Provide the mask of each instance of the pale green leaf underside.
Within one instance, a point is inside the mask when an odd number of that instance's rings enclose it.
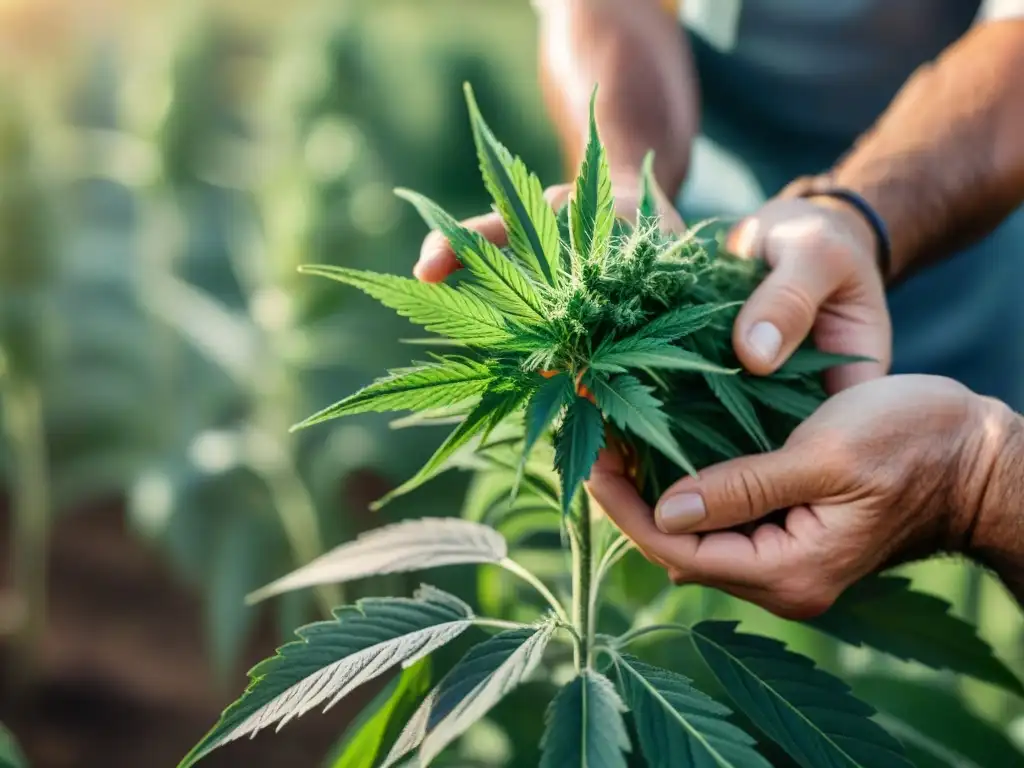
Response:
[[[842,681],[815,667],[811,660],[791,651],[774,639],[736,632],[736,622],[709,622],[694,626],[691,636],[697,650],[738,707],[768,736],[776,742],[804,768],[912,768],[899,743],[870,718],[875,710],[851,695],[847,686]]]
[[[458,564],[498,563],[507,556],[507,544],[502,536],[486,525],[457,518],[427,518],[392,524],[367,533],[355,540],[341,545],[304,566],[249,595],[249,602],[256,602],[281,593],[324,584],[339,584],[371,576],[427,569]]]
[[[561,255],[557,221],[553,210],[544,197],[540,180],[528,171],[520,158],[514,157],[495,137],[482,118],[468,83],[465,89],[481,171],[487,188],[505,224],[511,249],[546,282],[553,286],[558,284],[561,271]]]
[[[296,632],[301,640],[283,645],[275,656],[260,663],[249,672],[251,681],[243,696],[226,710],[217,724],[182,762],[180,768],[187,768],[214,749],[237,739],[250,736],[272,725],[282,727],[292,719],[322,705],[329,707],[359,686],[398,665],[410,665],[452,640],[472,625],[474,618],[470,607],[457,598],[434,588],[424,587],[412,598],[375,598],[363,600],[355,606],[336,610],[334,620],[307,625]]]
[[[300,272],[324,277],[356,287],[413,322],[433,332],[476,346],[499,346],[516,340],[513,328],[501,315],[497,309],[473,294],[442,283],[428,284],[414,279],[329,265],[300,266]]]
[[[652,389],[630,375],[620,375],[608,380],[596,376],[592,378],[592,386],[596,400],[603,413],[621,429],[635,434],[666,455],[688,473],[696,476],[696,469],[682,452],[670,431],[668,417],[661,408],[661,403],[651,393]]]
[[[770,768],[770,764],[756,751],[754,739],[725,719],[731,711],[692,686],[691,681],[676,673],[648,665],[631,656],[616,656],[616,667],[619,689],[632,714],[641,748],[650,768]]]
[[[304,428],[327,420],[360,413],[405,410],[417,412],[446,406],[479,396],[495,378],[495,372],[485,364],[463,357],[446,357],[437,363],[396,370],[348,397],[318,412],[296,425],[293,429]]]
[[[623,715],[626,709],[609,679],[593,670],[583,672],[560,691],[548,709],[542,745],[542,755],[539,768],[627,768],[625,753],[631,750]]]
[[[435,203],[423,196],[409,190],[396,190],[397,194],[412,203],[428,225],[442,234],[449,242],[461,262],[477,279],[479,285],[498,308],[524,322],[544,321],[543,303],[540,295],[533,284],[520,267],[480,234],[461,225]]]
[[[848,589],[826,613],[806,623],[854,646],[865,645],[905,660],[915,661],[935,669],[947,669],[997,685],[1018,696],[1024,695],[1024,688],[1010,669],[995,656],[992,649],[969,623],[949,613],[950,604],[936,596],[912,590],[910,581],[903,576],[872,576]]]
[[[556,442],[555,464],[561,478],[561,496],[563,512],[568,513],[581,483],[588,479],[599,452],[605,446],[604,425],[599,408],[584,397],[574,397],[569,406]]]

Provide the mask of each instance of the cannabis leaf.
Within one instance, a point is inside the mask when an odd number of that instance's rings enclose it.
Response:
[[[653,229],[657,227],[660,217],[660,213],[656,194],[657,182],[654,175],[653,166],[655,155],[653,149],[645,155],[641,168],[640,183],[640,196],[637,214],[637,228],[641,230]]]
[[[360,413],[399,410],[422,411],[445,406],[480,396],[497,375],[491,367],[468,358],[451,356],[440,358],[438,363],[396,370],[352,395],[318,412],[296,425],[293,430],[307,427],[331,419]]]
[[[740,377],[737,381],[743,391],[754,399],[778,412],[788,414],[800,420],[808,418],[821,404],[821,400],[813,395],[796,389],[781,382],[761,377]]]
[[[510,323],[504,319],[496,308],[469,292],[459,290],[447,284],[426,284],[418,280],[330,265],[308,265],[299,268],[302,273],[326,277],[356,287],[413,322],[431,331],[471,345],[484,346],[500,346],[514,341],[516,337]]]
[[[875,362],[873,358],[839,354],[821,351],[813,348],[804,347],[796,350],[784,364],[774,374],[776,378],[794,378],[801,375],[822,373],[827,370],[839,366],[859,362]]]
[[[27,768],[27,763],[13,736],[6,726],[0,723],[0,768]]]
[[[650,768],[672,768],[683,765],[695,768],[770,768],[770,764],[756,752],[754,739],[724,718],[730,714],[730,710],[694,688],[690,680],[676,673],[648,665],[630,655],[616,655],[615,664],[620,691],[633,716],[641,748]]]
[[[640,337],[668,341],[675,341],[702,330],[710,325],[718,314],[725,310],[739,306],[740,302],[715,302],[711,303],[683,306],[669,311],[653,319],[636,334]]]
[[[739,457],[744,453],[731,440],[705,421],[686,413],[685,409],[674,409],[669,415],[673,425],[697,441],[728,459]]]
[[[480,114],[471,89],[467,83],[465,89],[480,166],[485,184],[506,226],[510,248],[550,285],[557,286],[561,272],[561,254],[557,223],[553,209],[544,197],[540,180],[528,171],[520,158],[513,158],[510,152],[498,142]]]
[[[412,203],[429,226],[443,234],[464,266],[478,279],[480,285],[499,309],[523,322],[533,323],[546,320],[540,295],[522,269],[479,233],[464,227],[435,203],[423,196],[409,190],[399,189],[395,193]]]
[[[498,563],[507,556],[507,544],[502,536],[486,525],[457,518],[428,518],[392,524],[364,534],[354,541],[339,546],[300,568],[251,594],[247,601],[255,602],[289,591],[324,584],[339,584],[374,575],[422,570],[455,564]]]
[[[874,709],[850,695],[848,687],[838,679],[815,667],[810,659],[790,651],[777,640],[736,632],[736,622],[705,621],[693,627],[691,636],[696,649],[740,709],[804,768],[912,768],[897,741],[871,720]]]
[[[626,708],[611,683],[604,675],[592,670],[585,670],[560,691],[548,709],[546,720],[546,727],[542,742],[542,755],[539,768],[565,768],[570,765],[584,768],[627,768],[625,753],[630,752],[630,744],[623,717]]]
[[[341,742],[335,750],[336,755],[329,763],[330,768],[374,768],[384,745],[389,739],[389,733],[396,724],[407,720],[413,713],[420,698],[426,693],[430,683],[430,659],[426,658],[405,669],[382,690],[363,710],[358,717],[347,730]]]
[[[569,406],[556,442],[555,465],[561,477],[561,495],[563,512],[568,514],[580,484],[588,479],[599,452],[604,446],[604,424],[599,409],[585,397],[574,397]]]
[[[729,377],[705,374],[705,379],[712,391],[726,409],[762,450],[770,451],[772,447],[752,404],[738,384],[734,377]]]
[[[473,649],[445,678],[446,682],[441,685],[427,724],[427,734],[419,750],[419,759],[425,766],[450,743],[460,736],[514,688],[530,676],[539,664],[555,629],[555,623],[548,621],[538,629],[512,630],[501,633]]]
[[[806,623],[847,643],[856,646],[866,645],[905,660],[912,660],[936,669],[947,669],[992,683],[1018,696],[1024,695],[1024,687],[1015,675],[994,654],[991,647],[977,633],[974,627],[959,618],[949,614],[950,605],[939,597],[912,590],[906,577],[886,575],[870,577],[850,587],[826,613]]]
[[[275,724],[280,728],[292,719],[324,703],[328,708],[359,686],[399,664],[409,666],[455,638],[473,624],[474,616],[468,605],[452,595],[431,587],[422,587],[413,598],[373,598],[360,601],[357,606],[335,609],[334,620],[315,623],[296,630],[300,640],[282,646],[275,656],[260,663],[250,671],[250,683],[242,697],[228,708],[214,727],[181,763],[180,768],[187,768],[216,748]]]
[[[526,429],[520,462],[511,492],[512,498],[516,496],[530,455],[537,442],[551,425],[564,407],[570,403],[574,395],[572,378],[565,374],[557,374],[549,379],[534,392],[527,407],[526,416]]]
[[[731,375],[737,373],[739,369],[731,369],[715,364],[696,353],[685,350],[661,339],[644,337],[640,335],[621,340],[598,349],[591,360],[591,368],[600,371],[618,373],[624,372],[628,367],[702,372]]]
[[[380,768],[390,768],[396,765],[407,755],[418,747],[422,742],[426,734],[429,717],[440,690],[436,687],[421,704],[408,721],[399,736]],[[416,768],[416,760],[405,763],[410,768]]]
[[[633,433],[655,447],[692,475],[696,475],[696,470],[680,449],[668,426],[668,417],[661,408],[661,402],[651,394],[652,389],[629,374],[616,376],[608,380],[596,376],[591,379],[594,395],[601,410],[620,428]]]
[[[599,139],[595,115],[596,87],[590,101],[589,136],[573,196],[569,203],[570,230],[574,273],[579,274],[581,264],[601,262],[608,247],[615,216],[610,174],[606,152]]]

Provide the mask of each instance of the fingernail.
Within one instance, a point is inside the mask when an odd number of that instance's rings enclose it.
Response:
[[[656,521],[659,528],[666,533],[677,533],[685,531],[702,521],[707,515],[703,499],[699,494],[689,493],[684,493],[667,497],[659,504],[656,513]]]
[[[778,328],[770,322],[762,321],[753,326],[748,335],[748,343],[753,353],[765,363],[773,363],[780,351],[782,343],[782,335]]]

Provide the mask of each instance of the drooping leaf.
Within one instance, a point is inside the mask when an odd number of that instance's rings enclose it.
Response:
[[[642,230],[657,227],[660,217],[660,213],[656,196],[657,182],[655,178],[653,169],[654,157],[654,151],[650,150],[645,156],[641,167],[640,186],[640,196],[637,214],[637,228]]]
[[[427,692],[430,682],[430,659],[426,658],[405,669],[382,690],[363,710],[355,721],[349,727],[327,763],[328,768],[374,768],[383,749],[395,732],[395,725],[406,722],[414,712],[418,702]]]
[[[638,335],[621,340],[598,349],[591,360],[591,367],[595,370],[616,373],[624,372],[628,368],[646,368],[683,371],[703,372],[728,375],[735,375],[740,369],[731,369],[715,364],[698,354],[673,345],[669,342],[658,338],[649,338]]]
[[[771,379],[751,376],[738,378],[738,383],[741,389],[747,394],[764,405],[778,412],[790,415],[801,420],[808,418],[821,404],[821,400],[808,393]]]
[[[848,589],[826,613],[805,623],[854,646],[865,645],[905,660],[915,661],[935,669],[947,669],[991,683],[1019,696],[1024,695],[1024,687],[1011,670],[995,656],[992,649],[969,623],[949,613],[950,604],[937,596],[913,590],[909,579],[900,576],[878,575],[863,580]]]
[[[28,768],[28,764],[23,755],[13,735],[5,725],[0,722],[0,768]]]
[[[623,699],[632,713],[641,748],[650,768],[676,768],[683,765],[692,768],[770,768],[769,763],[756,752],[754,739],[726,719],[731,711],[695,688],[690,680],[676,673],[646,664],[631,656],[624,655],[615,657],[617,678]]]
[[[542,755],[539,768],[565,768],[569,766],[584,768],[626,768],[626,755],[631,749],[623,715],[626,708],[608,679],[596,671],[588,670],[576,677],[559,692],[547,711],[545,732],[542,741]]]
[[[479,396],[495,378],[495,371],[485,364],[463,357],[442,357],[439,363],[395,370],[354,394],[314,414],[292,428],[299,429],[332,419],[360,413],[399,410],[421,411],[445,406]]]
[[[315,623],[296,630],[300,640],[283,645],[275,655],[250,670],[250,683],[243,695],[223,713],[217,724],[183,760],[178,768],[187,768],[218,747],[276,724],[280,728],[289,721],[320,705],[329,707],[360,685],[398,665],[411,665],[464,632],[475,621],[471,608],[456,597],[431,587],[422,587],[413,598],[372,598],[335,611],[333,620]]]
[[[706,374],[705,379],[714,394],[736,420],[744,430],[762,450],[771,450],[772,446],[749,399],[740,387],[734,377]]]
[[[520,158],[514,156],[498,142],[480,114],[471,89],[467,83],[465,89],[480,166],[484,181],[506,226],[510,248],[549,285],[557,285],[561,274],[561,256],[557,222],[553,210],[544,197],[539,179],[529,172]]]
[[[574,271],[578,273],[581,263],[596,262],[600,261],[608,247],[615,218],[615,210],[607,154],[599,138],[595,116],[596,87],[591,97],[588,141],[569,207],[571,241],[573,256]]]
[[[655,318],[637,332],[637,336],[668,341],[675,341],[705,328],[712,323],[720,312],[738,306],[741,302],[720,302],[713,303],[683,306],[669,311]]]
[[[1014,745],[1001,728],[969,710],[960,699],[946,689],[915,680],[876,676],[856,678],[853,683],[854,692],[878,708],[877,720],[902,742],[917,768],[987,768],[991,766],[1007,766],[1024,765],[1024,753]]]
[[[551,621],[538,628],[506,631],[477,646],[448,674],[440,687],[428,721],[428,732],[419,750],[420,762],[425,765],[487,713],[508,693],[529,677],[539,664],[556,626]]]
[[[514,485],[511,494],[515,496],[528,460],[533,448],[541,437],[553,423],[562,409],[572,400],[574,393],[572,378],[562,372],[550,378],[535,391],[528,404],[525,419],[526,429],[522,452],[522,456]]]
[[[392,747],[380,768],[391,768],[399,764],[407,755],[418,747],[426,736],[428,720],[438,693],[438,688],[434,688],[410,718]],[[406,768],[417,768],[415,759],[405,763]]]
[[[593,392],[601,411],[620,428],[637,435],[671,459],[687,472],[696,476],[696,470],[680,449],[670,430],[668,417],[662,409],[660,401],[651,394],[652,389],[630,375],[618,375],[607,381],[597,376],[592,378]]]
[[[248,602],[256,602],[281,593],[322,584],[338,584],[375,575],[404,572],[461,564],[498,563],[507,556],[507,545],[504,538],[489,526],[458,518],[427,518],[397,523],[379,528],[337,547],[304,566],[249,595]]]
[[[462,263],[478,280],[480,285],[499,309],[525,322],[545,321],[541,297],[530,280],[518,265],[503,254],[501,250],[475,231],[462,226],[452,217],[432,201],[417,193],[405,189],[396,190],[396,194],[412,203],[430,228],[440,231],[449,242]]]
[[[580,484],[589,478],[592,467],[605,443],[604,426],[600,410],[586,398],[576,396],[570,403],[556,441],[555,464],[561,479],[561,497],[563,513],[568,513]]]
[[[496,308],[473,294],[443,283],[427,284],[414,279],[329,265],[306,265],[299,268],[300,272],[329,278],[355,287],[428,330],[468,344],[480,346],[500,346],[514,341],[516,337],[509,322],[504,319]]]
[[[672,424],[695,440],[728,459],[739,457],[744,453],[733,442],[705,420],[688,415],[683,408],[669,414]]]
[[[813,348],[805,347],[796,350],[784,364],[778,369],[774,375],[781,378],[788,378],[800,375],[820,373],[834,367],[857,362],[874,362],[873,358],[838,354],[821,351]]]
[[[493,389],[485,392],[480,401],[417,473],[407,481],[384,496],[371,506],[377,510],[390,501],[417,488],[444,470],[448,461],[458,451],[479,436],[485,435],[518,408],[530,394],[528,390],[517,388]]]
[[[774,639],[736,632],[736,622],[705,621],[693,627],[691,637],[697,650],[739,709],[804,768],[912,768],[899,743],[871,719],[874,709],[853,696],[845,683],[816,667],[810,659],[791,651]]]

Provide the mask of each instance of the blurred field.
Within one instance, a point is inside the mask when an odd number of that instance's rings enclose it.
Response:
[[[0,0],[0,346],[4,354],[4,426],[3,591],[0,595],[0,717],[20,738],[35,768],[173,766],[242,688],[244,671],[326,604],[363,593],[297,595],[251,610],[242,604],[245,593],[384,519],[460,511],[466,478],[447,476],[374,518],[367,504],[415,470],[438,441],[438,430],[396,431],[374,416],[290,436],[287,427],[408,358],[408,324],[351,292],[294,273],[300,262],[328,262],[407,274],[425,228],[390,190],[399,185],[426,193],[460,216],[485,209],[460,87],[469,80],[495,132],[549,183],[559,179],[559,156],[537,92],[532,16],[527,0],[206,0]],[[962,613],[979,619],[1002,656],[1024,672],[1020,612],[993,581],[958,564],[943,561],[910,568],[922,587],[948,596]],[[353,710],[337,707],[328,718],[311,714],[277,734],[209,757],[209,766],[318,766]],[[831,665],[918,674],[879,660],[844,656],[815,636],[737,604],[683,589],[681,613],[715,610],[772,630]],[[981,686],[966,691],[971,705],[1010,728],[1021,714],[1020,704]],[[507,737],[482,730],[483,765],[497,765],[526,730]],[[433,579],[471,597],[478,591],[472,571]],[[484,573],[480,598],[499,600],[501,585]],[[396,579],[373,588],[407,592],[412,582]],[[622,590],[661,592],[638,579]],[[535,721],[540,699],[520,708]]]

